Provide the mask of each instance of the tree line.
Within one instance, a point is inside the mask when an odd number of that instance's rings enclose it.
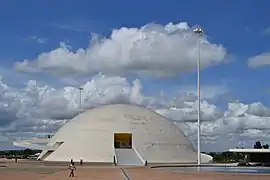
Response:
[[[26,159],[28,156],[33,155],[37,153],[39,153],[42,151],[40,150],[33,150],[29,149],[25,149],[23,150],[0,150],[0,158],[6,157],[6,158],[10,159],[15,157],[16,156],[17,158],[21,158]]]

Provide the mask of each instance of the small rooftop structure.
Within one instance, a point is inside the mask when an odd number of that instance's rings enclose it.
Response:
[[[229,149],[229,152],[233,152],[244,153],[270,153],[270,149]]]

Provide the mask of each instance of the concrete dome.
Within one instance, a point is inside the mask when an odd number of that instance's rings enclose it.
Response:
[[[83,159],[84,162],[94,162],[112,163],[118,160],[119,161],[132,156],[127,154],[125,158],[123,157],[126,152],[123,152],[125,148],[132,149],[140,160],[149,163],[196,163],[197,155],[190,141],[188,140],[180,129],[164,117],[151,110],[135,106],[118,104],[119,105],[109,105],[89,110],[75,117],[57,131],[40,154],[39,159],[46,161],[69,161],[72,157],[75,162]]]

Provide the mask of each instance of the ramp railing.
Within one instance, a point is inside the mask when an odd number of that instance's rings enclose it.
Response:
[[[145,167],[147,165],[147,161],[142,158],[142,157],[136,149],[134,146],[133,148],[132,148],[139,158],[144,165]]]

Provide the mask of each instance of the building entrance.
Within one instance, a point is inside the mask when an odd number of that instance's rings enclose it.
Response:
[[[132,134],[130,133],[114,133],[114,147],[116,148],[127,149],[131,149],[132,147]]]

